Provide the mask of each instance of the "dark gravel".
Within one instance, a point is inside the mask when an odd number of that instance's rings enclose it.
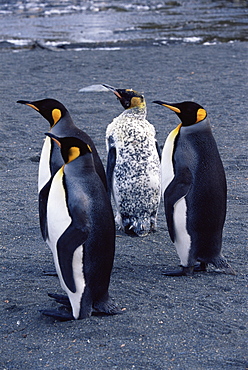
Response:
[[[232,43],[216,45],[184,45],[116,50],[52,51],[38,49],[19,52],[1,51],[1,123],[0,127],[1,141],[0,167],[1,171],[1,244],[0,275],[1,287],[0,322],[2,340],[0,365],[1,369],[165,369],[244,369],[248,366],[247,353],[247,218],[247,73],[248,43]],[[228,212],[224,230],[223,253],[237,273],[236,277],[211,270],[207,273],[198,273],[191,277],[172,278],[161,275],[164,269],[177,266],[179,259],[169,238],[161,203],[157,233],[144,238],[132,238],[118,232],[116,243],[116,254],[110,289],[111,294],[122,309],[124,314],[111,317],[92,317],[83,321],[57,322],[40,314],[39,309],[58,307],[47,295],[47,291],[61,293],[58,278],[44,275],[44,271],[54,270],[51,254],[41,237],[38,222],[37,182],[38,162],[44,134],[48,129],[48,123],[32,109],[16,104],[18,99],[35,100],[49,97],[60,100],[69,110],[76,124],[92,137],[103,161],[106,165],[105,132],[107,124],[123,110],[111,93],[77,93],[83,86],[105,83],[122,88],[132,88],[145,93],[148,107],[148,118],[156,127],[159,144],[163,145],[168,132],[178,124],[178,118],[174,113],[151,103],[154,99],[175,102],[193,100],[204,106],[208,112],[227,175],[228,189]]]

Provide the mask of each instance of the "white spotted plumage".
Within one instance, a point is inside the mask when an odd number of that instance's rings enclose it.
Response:
[[[117,210],[116,221],[120,228],[128,227],[136,233],[140,235],[145,235],[151,230],[156,228],[156,224],[157,212],[160,200],[161,192],[160,185],[161,181],[160,176],[160,161],[156,147],[155,130],[153,126],[146,119],[146,106],[142,107],[137,107],[126,110],[109,124],[106,131],[107,147],[109,151],[109,138],[111,138],[111,146],[114,146],[116,150],[116,160],[112,182],[112,192]]]

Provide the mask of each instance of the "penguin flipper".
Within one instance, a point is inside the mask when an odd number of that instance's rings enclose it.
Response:
[[[109,147],[107,161],[106,173],[107,179],[107,186],[109,198],[111,197],[111,193],[113,176],[113,172],[115,167],[116,161],[116,149],[114,145],[114,141],[111,135],[108,139],[108,143]]]
[[[47,205],[48,197],[52,181],[53,178],[52,177],[40,191],[39,194],[39,216],[41,233],[44,240],[45,242],[48,237],[47,217]]]
[[[174,210],[174,206],[177,201],[186,196],[190,188],[192,181],[192,175],[188,167],[186,167],[180,171],[180,176],[176,175],[170,184],[169,184],[164,193],[164,201],[165,211],[168,229],[169,235],[173,243],[175,239],[174,221],[173,218]]]
[[[72,223],[61,236],[58,240],[57,244],[57,248],[58,258],[60,269],[65,283],[69,290],[74,293],[76,292],[76,288],[74,279],[73,274],[73,269],[72,265],[73,255],[75,251],[79,246],[84,244],[88,237],[89,232],[85,227],[85,230],[74,227]]]
[[[159,158],[160,162],[161,160],[161,150],[159,145],[157,141],[157,139],[155,142],[156,148]]]

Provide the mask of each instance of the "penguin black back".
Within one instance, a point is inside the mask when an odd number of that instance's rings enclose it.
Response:
[[[93,311],[109,314],[117,314],[117,308],[110,300],[108,290],[113,262],[115,246],[115,229],[112,209],[105,188],[95,170],[91,148],[88,144],[77,138],[72,137],[60,138],[51,133],[47,133],[59,145],[65,163],[57,172],[52,180],[47,203],[47,221],[48,237],[46,241],[53,253],[54,261],[61,285],[69,299],[69,312],[60,312],[49,310],[43,310],[42,313],[60,320],[82,319],[91,315]],[[65,301],[64,297],[58,300],[55,295],[50,295],[57,300]]]
[[[186,102],[171,104],[160,101],[154,102],[164,106],[175,112],[181,120],[179,126],[168,135],[162,152],[162,192],[164,200],[166,218],[170,236],[175,245],[183,267],[182,271],[165,272],[169,275],[193,274],[194,266],[199,260],[202,269],[205,269],[206,264],[211,263],[229,273],[235,273],[221,254],[222,240],[222,234],[226,213],[226,200],[227,194],[225,173],[215,140],[212,134],[206,111],[201,105],[193,102]]]

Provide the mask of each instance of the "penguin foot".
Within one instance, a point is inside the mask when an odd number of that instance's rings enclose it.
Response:
[[[149,232],[153,234],[157,232],[157,228],[152,228],[149,230],[151,231]]]
[[[182,276],[186,275],[184,274],[182,269],[180,270],[170,270],[162,272],[163,275],[168,276]]]
[[[129,227],[130,226],[125,226],[124,230],[125,234],[129,235],[127,236],[136,237],[144,237],[148,235],[151,231],[141,230],[137,231],[139,230],[134,231],[134,229]],[[152,231],[154,232],[157,230]]]
[[[226,260],[223,256],[218,256],[213,262],[212,260],[213,265],[218,269],[224,270],[225,274],[237,275],[237,273],[235,271]]]
[[[45,315],[46,316],[51,317],[59,321],[68,321],[75,320],[72,314],[68,310],[63,307],[60,307],[58,311],[54,310],[40,310],[41,314]]]
[[[123,226],[122,228],[127,235],[137,237],[143,237],[148,235],[151,231],[151,226],[146,223],[139,221],[123,220],[125,221],[122,221]]]
[[[48,296],[54,299],[57,303],[61,304],[66,307],[70,309],[71,309],[71,305],[69,299],[66,295],[62,295],[54,293],[48,293]]]
[[[164,271],[162,274],[168,276],[192,276],[194,272],[194,266],[188,267],[183,267],[183,265],[181,270]]]
[[[225,273],[228,274],[233,275],[237,275],[237,273],[229,264],[229,266],[225,268]]]
[[[125,226],[124,229],[125,234],[126,234],[132,237],[137,237],[140,236],[136,233],[135,233],[133,229],[128,226]]]
[[[217,270],[215,270],[216,272],[221,273],[227,274],[230,275],[237,275],[236,271],[229,265],[228,267],[224,266],[226,267],[221,266],[221,267],[214,266],[217,267]]]
[[[191,276],[195,273],[193,272],[206,272],[208,264],[204,262],[200,262],[193,266],[188,267],[180,266],[183,268],[180,270],[165,271],[164,270],[163,275],[170,276]]]
[[[200,263],[194,266],[194,272],[206,272],[207,270],[207,268],[208,264],[204,262],[200,262]]]
[[[106,301],[108,302],[99,302],[94,304],[93,309],[92,315],[96,316],[99,315],[114,315],[122,313],[120,309],[112,302],[110,301]]]

